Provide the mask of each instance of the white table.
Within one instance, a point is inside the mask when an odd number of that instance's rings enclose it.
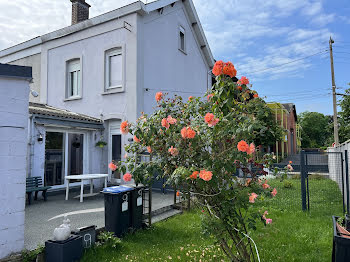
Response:
[[[88,197],[89,196],[93,196],[97,194],[93,194],[93,179],[99,179],[104,178],[105,182],[105,187],[107,187],[107,182],[108,174],[83,174],[81,175],[75,175],[67,176],[65,177],[66,183],[66,198],[64,199],[68,200],[69,190],[69,186],[70,180],[81,180],[80,203],[81,202],[83,202],[83,198],[84,196]],[[90,180],[90,194],[86,194],[86,195],[83,194],[84,186],[84,180]]]

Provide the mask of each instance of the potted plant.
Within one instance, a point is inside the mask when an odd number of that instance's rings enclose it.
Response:
[[[107,144],[105,141],[101,140],[97,142],[95,146],[98,147],[102,148],[106,146]]]
[[[343,262],[347,261],[350,256],[350,232],[344,227],[346,226],[345,221],[345,216],[341,217],[333,216],[333,244],[332,261],[335,262]]]

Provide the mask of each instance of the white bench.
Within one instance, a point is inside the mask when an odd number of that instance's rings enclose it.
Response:
[[[80,203],[81,202],[83,202],[83,199],[84,195],[86,197],[97,195],[93,193],[93,179],[99,179],[104,178],[104,186],[107,187],[107,182],[108,174],[83,174],[81,175],[75,175],[67,176],[65,177],[66,183],[66,198],[64,199],[68,200],[69,190],[69,186],[70,180],[81,180]],[[90,180],[90,192],[91,193],[83,195],[84,185],[84,180]]]

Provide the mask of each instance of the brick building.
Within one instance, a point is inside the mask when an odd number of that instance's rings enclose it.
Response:
[[[275,153],[278,157],[278,161],[290,155],[298,153],[300,149],[301,143],[300,131],[300,127],[297,122],[297,117],[296,108],[293,103],[289,103],[283,104],[273,102],[275,103],[268,103],[269,108],[271,108],[274,113],[275,118],[276,122],[284,129],[284,133],[282,141],[276,141],[276,144],[270,150]]]

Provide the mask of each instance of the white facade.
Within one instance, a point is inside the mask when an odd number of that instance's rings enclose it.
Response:
[[[0,255],[0,259],[12,253],[21,251],[24,246],[24,223],[25,193],[27,141],[28,103],[29,87],[29,83],[28,79],[10,78],[0,76],[0,182]]]
[[[155,93],[161,91],[170,95],[178,94],[186,99],[190,96],[202,96],[211,84],[211,77],[209,73],[214,61],[193,5],[192,0],[180,1],[161,0],[145,5],[140,1],[105,14],[51,33],[14,47],[0,52],[0,62],[24,63],[29,60],[34,63],[33,70],[40,67],[40,73],[34,75],[35,88],[40,88],[40,103],[101,119],[104,121],[104,131],[99,130],[65,126],[53,126],[46,123],[36,123],[33,119],[31,137],[32,145],[31,152],[32,158],[28,172],[30,176],[44,176],[46,166],[45,149],[47,132],[64,132],[64,142],[66,147],[61,150],[64,154],[68,154],[69,134],[82,134],[84,138],[84,173],[108,173],[107,163],[113,159],[112,155],[124,156],[124,144],[128,143],[129,136],[121,136],[119,129],[120,123],[125,120],[133,122],[139,117],[141,112],[151,113],[156,104]],[[110,68],[107,59],[112,50],[112,54],[122,55],[115,60],[115,68],[121,67],[122,72],[116,78],[118,82],[116,88],[108,88],[107,81]],[[105,149],[96,148],[95,143],[102,137],[108,144]],[[67,163],[61,163],[65,175],[69,174]],[[40,57],[40,66],[34,61],[33,57]],[[43,135],[43,140],[39,143],[36,138]],[[112,144],[119,147],[119,149],[112,148]],[[74,60],[74,66],[70,65]]]

